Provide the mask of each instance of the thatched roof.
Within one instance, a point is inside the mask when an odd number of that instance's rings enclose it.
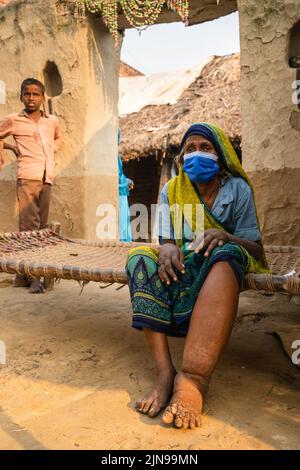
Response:
[[[176,104],[172,105],[146,106],[139,112],[128,115],[120,119],[121,139],[120,152],[124,160],[146,157],[152,154],[165,153],[176,154],[183,134],[191,123],[203,121],[214,123],[223,128],[232,141],[241,142],[240,89],[240,57],[238,53],[233,55],[220,57],[216,56],[204,66],[200,75],[182,94]]]
[[[125,77],[140,76],[145,75],[139,71],[126,63],[122,61],[120,63],[119,77]]]

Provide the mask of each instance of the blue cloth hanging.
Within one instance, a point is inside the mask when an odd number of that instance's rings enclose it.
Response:
[[[132,240],[130,221],[130,210],[128,202],[129,189],[128,186],[130,184],[131,180],[126,177],[123,172],[123,164],[120,155],[118,155],[118,163],[119,185],[119,237],[120,241],[131,242]],[[120,144],[120,129],[118,135],[118,144]]]

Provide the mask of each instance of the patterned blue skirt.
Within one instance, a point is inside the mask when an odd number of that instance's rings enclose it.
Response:
[[[177,272],[178,282],[173,282],[168,286],[161,281],[158,274],[158,250],[143,246],[135,248],[130,251],[126,268],[128,276],[133,312],[133,327],[139,329],[147,328],[159,332],[165,333],[169,336],[186,336],[192,312],[202,286],[212,267],[216,262],[227,261],[235,273],[238,283],[241,288],[248,261],[247,257],[238,244],[230,242],[220,247],[216,247],[207,259],[202,253],[189,252],[184,258],[185,270],[184,274]]]

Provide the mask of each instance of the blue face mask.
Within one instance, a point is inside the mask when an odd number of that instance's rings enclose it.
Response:
[[[183,170],[188,176],[192,182],[197,183],[195,182],[203,183],[208,182],[217,174],[219,170],[219,166],[217,162],[218,157],[215,155],[210,153],[202,152],[195,151],[184,155],[184,159]]]

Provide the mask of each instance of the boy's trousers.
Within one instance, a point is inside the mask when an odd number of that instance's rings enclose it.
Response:
[[[51,189],[51,185],[43,181],[24,179],[17,179],[17,196],[19,204],[19,231],[27,231],[43,229],[47,226],[50,202]]]

